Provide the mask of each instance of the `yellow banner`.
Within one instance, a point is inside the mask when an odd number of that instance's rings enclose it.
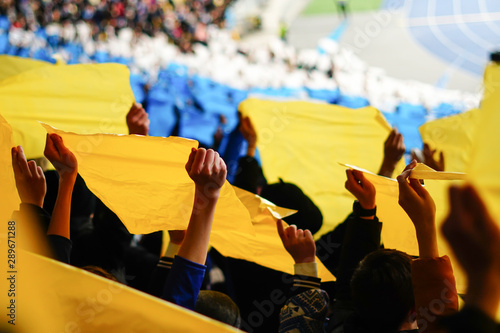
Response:
[[[351,109],[335,105],[299,101],[281,102],[266,100],[248,99],[240,104],[240,111],[250,117],[256,129],[258,138],[258,146],[262,161],[263,171],[269,183],[277,182],[279,178],[297,185],[308,195],[321,210],[324,218],[323,226],[316,237],[329,231],[345,219],[352,210],[353,196],[343,187],[346,180],[345,169],[336,162],[343,162],[359,166],[376,173],[382,164],[384,143],[391,129],[381,113],[374,108]],[[396,169],[395,174],[405,169],[403,160]]]
[[[0,106],[1,114],[12,127],[15,145],[22,145],[28,158],[42,157],[45,143],[45,132],[36,121],[48,122],[62,129],[79,133],[114,133],[123,134],[128,133],[125,117],[133,102],[134,98],[129,82],[129,72],[126,66],[116,64],[60,65],[51,65],[34,60],[18,59],[14,57],[0,57],[0,79]]]

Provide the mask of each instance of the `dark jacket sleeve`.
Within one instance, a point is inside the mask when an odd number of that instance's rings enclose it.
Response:
[[[343,300],[351,300],[350,281],[355,270],[361,260],[370,253],[379,249],[380,247],[382,225],[376,216],[373,220],[363,219],[353,214],[346,222],[346,227],[340,260],[337,278],[337,298]]]
[[[21,203],[19,213],[20,213],[20,217],[24,222],[28,224],[35,223],[39,226],[44,233],[46,233],[48,229],[50,223],[51,215],[44,209],[38,206],[31,204]]]
[[[50,245],[54,253],[55,259],[67,264],[70,264],[70,259],[72,247],[72,241],[65,237],[58,235],[48,235],[47,237]]]
[[[178,256],[176,256],[172,265],[172,269],[168,275],[163,292],[162,298],[176,304],[189,309],[194,310],[196,301],[202,284],[206,268],[206,266],[191,261]]]
[[[316,242],[316,255],[324,265],[334,276],[338,276],[338,271],[342,246],[344,239],[346,223],[347,220],[354,218],[352,213],[346,220],[338,225],[331,231],[321,236]]]
[[[238,161],[238,168],[234,180],[233,185],[253,193],[257,193],[257,189],[259,184],[260,179],[263,177],[262,171],[256,159],[252,157],[248,156],[243,156]]]
[[[39,226],[44,234],[46,234],[49,226],[51,217],[49,213],[41,207],[31,204],[22,203],[20,206],[20,216],[23,222],[24,223],[30,225],[35,224]],[[47,235],[47,240],[52,252],[53,258],[69,265],[72,247],[72,243],[70,239],[57,235]]]
[[[159,297],[161,297],[162,293],[173,263],[174,259],[169,257],[161,257],[157,265],[152,274],[149,286],[148,292],[152,295]]]

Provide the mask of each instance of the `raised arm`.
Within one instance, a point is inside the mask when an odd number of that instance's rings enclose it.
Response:
[[[285,228],[282,221],[278,219],[277,224],[278,233],[287,252],[291,255],[295,262],[293,284],[289,298],[283,307],[280,312],[280,323],[279,332],[282,333],[286,332],[321,331],[324,324],[328,308],[329,300],[327,293],[319,288],[321,280],[319,280],[315,260],[316,246],[311,232],[308,230],[297,229],[296,225],[291,225]]]
[[[420,332],[430,333],[445,332],[437,323],[437,318],[443,316],[455,313],[458,308],[458,299],[453,272],[448,256],[439,257],[435,221],[435,214],[436,208],[432,198],[425,188],[421,185],[419,180],[411,178],[411,170],[418,164],[414,159],[397,179],[399,184],[399,203],[411,219],[415,227],[419,251],[419,259],[413,261],[411,267],[412,283],[414,294],[417,324]],[[441,299],[443,306],[439,308],[431,306],[436,299]]]
[[[468,185],[462,188],[450,187],[450,212],[442,227],[443,234],[449,243],[456,257],[466,273],[468,281],[468,287],[466,301],[466,308],[455,318],[450,322],[451,332],[496,332],[494,322],[500,303],[500,229],[492,218],[478,192],[474,187]]]
[[[432,198],[426,189],[421,185],[419,180],[410,177],[412,169],[418,164],[414,159],[397,178],[399,186],[399,203],[411,219],[415,227],[419,250],[419,256],[422,258],[432,258],[439,257],[437,242],[437,237],[435,223],[435,217],[436,207]]]
[[[59,187],[57,196],[49,226],[47,233],[49,235],[57,235],[65,238],[70,239],[70,220],[71,202],[72,194],[78,171],[76,158],[70,150],[64,146],[62,138],[56,134],[47,134],[45,150],[44,153],[46,157],[53,165],[56,169],[59,175]]]
[[[44,199],[47,189],[44,174],[41,167],[36,165],[36,161],[27,161],[23,150],[21,146],[13,147],[11,151],[12,157],[12,164],[18,193],[22,204],[30,204],[42,208],[43,206]]]
[[[217,152],[210,149],[206,150],[202,148],[198,149],[193,149],[186,165],[186,169],[190,177],[195,183],[195,194],[192,215],[183,242],[179,249],[178,255],[191,261],[201,264],[205,263],[215,208],[222,187],[226,179],[227,170],[224,162]]]
[[[227,172],[225,163],[214,150],[197,149],[193,148],[186,166],[187,173],[195,183],[195,193],[192,213],[187,230],[177,255],[174,260],[163,290],[162,298],[189,309],[194,309],[196,300],[202,283],[206,268],[204,264],[206,260],[213,218],[217,201],[222,187],[225,181]]]
[[[395,127],[390,133],[387,139],[384,144],[384,158],[378,174],[385,177],[392,178],[393,173],[397,164],[403,156],[406,149],[404,143],[404,139],[401,133],[400,134]]]

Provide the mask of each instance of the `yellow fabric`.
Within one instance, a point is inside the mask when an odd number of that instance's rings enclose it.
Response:
[[[345,170],[336,162],[347,162],[377,172],[382,162],[384,142],[389,134],[391,129],[379,111],[371,107],[356,110],[334,105],[306,102],[282,102],[253,99],[248,99],[240,104],[240,111],[250,117],[256,129],[258,137],[257,143],[262,161],[263,171],[269,183],[277,182],[279,178],[297,185],[308,195],[321,210],[324,218],[323,228],[314,236],[318,237],[343,221],[352,210],[353,197],[345,190],[344,185],[346,179]],[[404,166],[403,160],[396,169],[395,173],[401,172]]]
[[[7,221],[11,216],[13,211],[19,207],[20,199],[17,192],[12,166],[11,149],[14,146],[12,138],[12,131],[10,126],[0,114],[0,183],[2,187],[1,193],[2,196],[0,200],[0,221]],[[5,234],[7,230],[1,230],[0,234]]]
[[[444,180],[466,180],[466,173],[452,172],[437,171],[422,163],[418,163],[416,167],[412,171],[410,175],[411,178],[420,179]]]
[[[75,155],[79,163],[79,171],[90,190],[100,198],[110,209],[114,211],[131,233],[144,234],[159,230],[178,230],[187,228],[192,209],[194,190],[194,184],[185,171],[184,167],[192,147],[198,146],[196,141],[175,137],[166,138],[108,134],[80,135],[57,130],[44,124],[48,132],[60,134],[65,144]],[[227,181],[222,190],[216,209],[210,243],[225,255],[250,261],[275,269],[293,273],[293,261],[281,244],[275,225],[276,218],[287,216],[295,211],[277,207],[269,202],[258,199],[252,194],[238,189],[238,193],[245,205],[238,199],[232,186]],[[333,276],[326,269],[319,271],[326,280],[332,280]]]
[[[255,236],[239,232],[212,233],[211,239],[211,243],[221,254],[238,259],[244,259],[272,269],[285,272],[294,275],[294,262],[289,253],[285,250],[277,231],[276,221],[292,214],[296,211],[276,206],[270,202],[254,194],[238,188],[234,187],[236,194],[245,206],[249,210],[254,228],[256,232]],[[335,277],[328,271],[318,258],[315,259],[318,266],[318,276],[324,281],[335,281]]]
[[[28,158],[42,157],[45,141],[45,132],[36,121],[48,122],[62,129],[79,133],[114,133],[123,134],[128,132],[125,117],[133,102],[134,98],[129,82],[129,72],[126,66],[115,64],[85,65],[64,65],[58,66],[44,65],[40,66],[32,64],[25,66],[31,68],[24,71],[19,70],[17,75],[11,75],[0,82],[0,108],[2,115],[12,127],[14,142],[18,145],[22,145]],[[1,57],[0,62],[0,68],[7,66],[13,61],[11,57]],[[34,60],[25,60],[27,65],[31,61],[38,63]]]
[[[58,133],[62,138],[64,143],[75,155],[78,161],[79,172],[92,192],[120,218],[130,232],[136,234],[145,234],[160,230],[177,230],[186,229],[191,215],[194,196],[194,183],[189,177],[184,167],[192,147],[198,147],[197,141],[175,137],[169,138],[106,134],[82,135],[66,132],[44,125],[49,133]],[[231,185],[227,181],[221,191],[215,214],[213,226],[213,231],[237,229],[245,233],[254,233],[248,212],[236,196]]]
[[[241,332],[236,329],[173,304],[118,283],[74,267],[27,252],[22,252],[22,267],[18,277],[17,319],[16,328],[20,332],[208,332]]]
[[[53,66],[50,63],[27,58],[17,57],[14,56],[0,55],[0,81],[12,76],[19,74],[23,72],[42,67],[49,66]]]
[[[500,88],[500,65],[492,63],[487,66],[484,77],[484,94],[480,110],[478,114],[479,119],[477,123],[477,128],[475,134],[475,139],[472,146],[471,159],[467,171],[470,178],[470,182],[474,184],[478,190],[486,204],[491,215],[500,227],[500,177],[498,173],[498,168],[500,165],[500,153],[498,145],[500,136],[499,134],[500,122]],[[497,314],[497,320],[500,320],[500,308]]]
[[[497,111],[500,110],[500,66],[491,63],[486,69],[485,76],[485,90],[484,95],[478,115],[479,119],[471,156],[471,161],[468,168],[468,174],[472,183],[478,188],[479,192],[486,203],[491,214],[500,225],[500,177],[498,173],[498,166],[500,166],[500,153],[498,145],[499,143],[500,113]]]
[[[477,109],[473,109],[460,114],[431,121],[421,126],[419,130],[423,141],[429,144],[432,149],[436,149],[439,151],[434,156],[439,157],[439,152],[443,152],[445,163],[445,171],[460,172],[466,172],[467,166],[469,164],[472,145],[480,111]]]

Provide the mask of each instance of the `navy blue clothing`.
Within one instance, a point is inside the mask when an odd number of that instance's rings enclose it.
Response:
[[[65,237],[58,235],[48,235],[47,237],[52,249],[54,253],[55,259],[67,264],[70,264],[70,260],[72,245],[72,241]]]
[[[163,290],[162,298],[166,300],[191,310],[194,310],[196,301],[198,297],[199,292],[202,285],[206,269],[206,266],[188,260],[179,256],[175,256],[174,261]]]

